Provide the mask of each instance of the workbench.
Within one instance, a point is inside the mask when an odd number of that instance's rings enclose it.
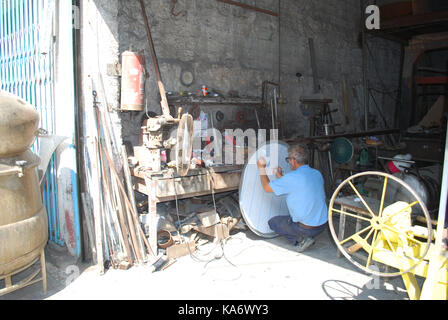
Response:
[[[173,169],[168,169],[156,172],[137,167],[133,169],[134,183],[134,189],[139,192],[148,196],[148,212],[149,234],[149,242],[153,252],[157,252],[157,203],[188,198],[238,190],[244,165],[228,165],[205,168],[200,168],[190,169],[187,175],[183,177],[177,175]]]

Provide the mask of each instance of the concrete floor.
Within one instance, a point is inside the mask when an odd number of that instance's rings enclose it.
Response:
[[[63,300],[92,299],[107,300],[111,299],[178,300],[408,300],[401,278],[388,279],[375,279],[361,272],[345,259],[337,257],[336,248],[328,231],[319,236],[314,246],[302,254],[296,252],[283,238],[261,239],[250,231],[241,231],[232,235],[223,246],[214,243],[210,243],[200,246],[194,256],[187,256],[180,258],[172,265],[163,271],[152,273],[148,266],[137,266],[125,271],[109,269],[104,275],[100,276],[95,266],[77,262],[62,248],[49,244],[46,249],[48,284],[47,294],[43,294],[41,282],[1,297],[0,300],[33,300],[52,299]]]

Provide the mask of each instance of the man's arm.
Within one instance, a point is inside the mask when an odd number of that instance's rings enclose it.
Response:
[[[273,193],[273,191],[269,183],[270,183],[270,181],[266,173],[266,162],[264,158],[260,158],[257,163],[260,173],[260,180],[263,188],[265,192],[269,193]]]

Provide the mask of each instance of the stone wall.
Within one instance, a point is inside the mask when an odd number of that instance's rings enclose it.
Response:
[[[178,92],[185,89],[194,93],[204,84],[225,93],[230,90],[237,91],[242,95],[261,97],[261,85],[264,80],[280,83],[282,97],[288,102],[280,107],[284,133],[287,137],[293,134],[308,135],[308,120],[304,118],[299,105],[300,96],[310,96],[313,92],[313,77],[310,60],[309,38],[313,38],[316,52],[317,66],[322,97],[333,99],[332,109],[339,109],[334,121],[345,125],[343,97],[341,78],[345,75],[348,86],[350,115],[352,119],[349,127],[353,130],[362,130],[364,121],[362,70],[362,52],[359,40],[361,7],[359,0],[336,1],[332,0],[238,0],[244,3],[275,12],[280,12],[280,18],[211,0],[179,0],[173,11],[173,1],[163,0],[144,0],[163,82],[167,91]],[[378,109],[382,112],[388,123],[392,123],[395,100],[393,96],[397,90],[400,55],[400,47],[393,42],[369,37],[368,65],[367,74],[370,86],[375,89],[375,99],[380,109],[374,106],[372,98],[369,102],[369,111],[377,117],[377,128],[385,127],[378,114]],[[120,0],[118,4],[118,38],[120,54],[129,49],[136,51],[145,50],[148,76],[146,87],[148,110],[160,114],[160,100],[139,1]],[[145,113],[130,112],[121,114],[123,125],[123,139],[135,144],[140,128],[140,120]],[[181,84],[180,75],[183,70],[190,70],[194,76],[194,82],[189,88]],[[298,72],[304,74],[300,82],[296,76]]]

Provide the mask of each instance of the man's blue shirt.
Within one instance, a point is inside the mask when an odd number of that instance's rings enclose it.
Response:
[[[286,200],[293,222],[299,222],[305,225],[314,227],[324,225],[328,220],[328,211],[326,203],[326,197],[324,187],[324,179],[319,171],[308,166],[304,165],[280,178],[269,183],[276,196],[286,195]]]

